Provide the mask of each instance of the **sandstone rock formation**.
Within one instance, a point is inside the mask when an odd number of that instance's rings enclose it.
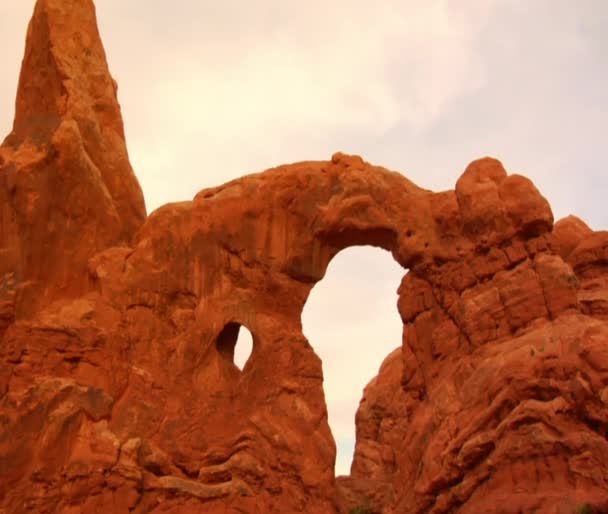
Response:
[[[110,246],[131,243],[146,216],[142,192],[128,160],[120,109],[116,97],[116,85],[109,73],[102,44],[97,29],[94,7],[90,1],[51,1],[37,2],[28,31],[25,53],[18,88],[13,129],[0,149],[2,218],[0,228],[1,275],[12,274],[19,285],[15,300],[18,313],[26,315],[58,298],[78,295],[88,290],[87,261],[94,254]],[[36,288],[33,283],[45,284]]]
[[[0,192],[3,207],[0,222],[0,321],[0,513],[294,513],[337,514],[367,499],[374,513],[570,513],[586,502],[598,511],[608,507],[608,232],[594,232],[573,216],[554,224],[550,206],[528,179],[506,173],[499,161],[487,158],[473,162],[457,181],[455,190],[435,193],[420,188],[399,174],[367,163],[359,157],[335,154],[329,162],[306,162],[280,167],[202,191],[191,201],[166,205],[146,218],[141,192],[128,161],[115,85],[107,70],[91,1],[38,0],[29,29],[13,130],[0,148]],[[378,375],[366,389],[357,418],[358,441],[351,476],[335,481],[335,445],[327,423],[320,360],[302,333],[300,314],[313,285],[322,278],[331,259],[345,247],[364,244],[386,248],[405,269],[397,306],[404,324],[402,348],[388,357]],[[247,326],[254,338],[253,354],[241,372],[232,361],[239,326]]]

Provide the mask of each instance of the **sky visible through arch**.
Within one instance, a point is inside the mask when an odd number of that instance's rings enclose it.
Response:
[[[401,172],[422,187],[437,190],[451,189],[469,161],[487,154],[501,159],[507,170],[529,176],[552,205],[556,219],[575,212],[596,230],[608,228],[606,151],[608,144],[608,5],[605,0],[388,0],[381,2],[349,0],[295,2],[290,0],[224,1],[97,0],[98,17],[111,71],[117,80],[131,159],[144,191],[149,212],[167,202],[192,198],[198,190],[283,163],[330,157],[336,150],[363,155],[366,160]],[[0,1],[0,134],[8,134],[12,122],[15,93],[27,22],[33,9],[34,0]],[[373,270],[392,265],[386,255],[376,251],[363,269],[354,262],[340,266],[368,278],[364,287],[376,286]],[[380,361],[367,340],[354,338],[352,348]],[[353,277],[340,273],[328,296],[347,289]],[[358,321],[376,327],[378,339],[394,338],[369,315]],[[345,369],[342,382],[347,385],[354,374]],[[352,395],[358,402],[361,392],[352,387]],[[336,318],[343,316],[337,303]]]
[[[364,388],[377,373],[382,361],[393,350],[401,345],[403,327],[397,308],[397,290],[406,271],[393,258],[389,251],[366,246],[346,248],[332,259],[324,278],[315,285],[305,306],[302,316],[303,332],[323,362],[324,387],[329,423],[337,446],[336,475],[349,474],[355,445],[355,432],[354,417]]]

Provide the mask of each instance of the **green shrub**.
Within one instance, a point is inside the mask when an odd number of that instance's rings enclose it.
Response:
[[[592,506],[588,503],[586,503],[577,508],[574,514],[593,514],[593,510]]]
[[[359,505],[355,507],[351,509],[350,508],[349,514],[371,514],[371,512],[369,509],[367,505]]]

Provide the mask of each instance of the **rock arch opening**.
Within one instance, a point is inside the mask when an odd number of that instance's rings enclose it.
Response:
[[[302,315],[303,332],[323,362],[324,389],[330,427],[336,444],[337,451],[335,469],[336,476],[349,474],[355,446],[355,415],[365,387],[377,374],[381,364],[390,352],[401,345],[403,327],[397,308],[397,289],[406,271],[395,261],[390,253],[380,248],[369,246],[354,246],[341,251],[331,260],[324,278],[315,285],[305,305]]]
[[[216,347],[221,356],[236,366],[239,370],[243,370],[250,357],[253,350],[253,337],[248,328],[236,322],[229,322],[224,327],[216,339]]]

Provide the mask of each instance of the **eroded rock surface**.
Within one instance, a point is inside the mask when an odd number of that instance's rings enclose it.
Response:
[[[581,503],[608,508],[608,232],[594,232],[573,216],[554,224],[550,206],[527,178],[507,174],[498,161],[488,158],[473,162],[457,181],[455,190],[437,193],[421,189],[401,175],[348,155],[336,154],[331,160],[283,166],[200,192],[192,201],[166,205],[146,218],[141,191],[128,162],[116,89],[107,69],[91,1],[39,0],[29,29],[13,130],[0,148],[1,237],[0,346],[0,512],[117,513],[337,513],[365,499],[376,513],[570,513]],[[345,247],[363,244],[385,247],[404,268],[398,307],[404,326],[402,347],[391,354],[365,392],[357,418],[358,442],[350,478],[334,479],[335,444],[327,424],[321,363],[302,333],[300,316],[310,290],[324,274],[331,259]],[[254,336],[254,350],[242,373],[232,361],[239,326],[246,326]]]
[[[28,30],[24,59],[19,80],[13,129],[0,148],[0,200],[2,207],[0,230],[0,273],[4,278],[3,286],[11,288],[11,280],[16,284],[14,308],[22,317],[59,298],[74,297],[88,290],[87,261],[94,254],[112,245],[131,244],[146,215],[142,192],[129,163],[120,110],[116,97],[116,85],[109,73],[103,48],[97,29],[94,6],[90,0],[46,0],[37,2]]]

